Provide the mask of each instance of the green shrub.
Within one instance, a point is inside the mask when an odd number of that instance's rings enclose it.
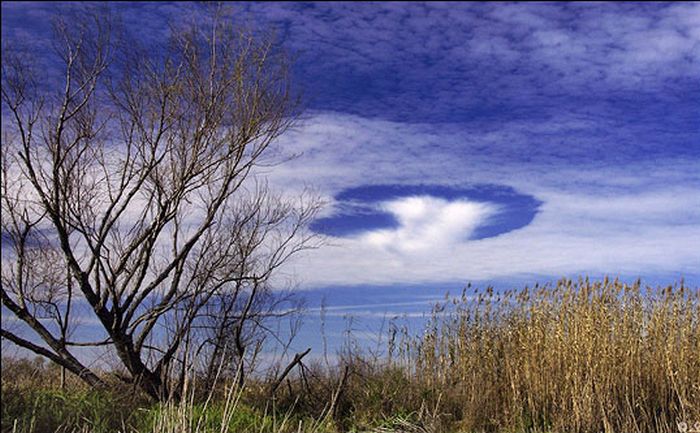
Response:
[[[114,394],[108,391],[83,390],[73,391],[64,391],[49,389],[21,390],[9,387],[3,390],[2,419],[2,432],[10,431],[40,433],[68,432],[85,429],[93,433],[124,431],[140,413],[123,399],[116,398]]]

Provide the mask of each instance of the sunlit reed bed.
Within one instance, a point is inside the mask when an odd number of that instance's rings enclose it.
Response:
[[[27,370],[3,370],[3,431],[32,432],[57,431],[120,431],[143,432],[285,432],[364,431],[387,432],[673,432],[700,419],[700,290],[679,284],[662,288],[649,288],[607,279],[601,282],[562,280],[555,284],[499,293],[490,289],[466,289],[461,297],[436,305],[425,329],[419,335],[411,334],[399,320],[388,325],[381,354],[368,352],[350,338],[333,366],[319,361],[301,361],[279,387],[270,393],[270,379],[250,377],[241,389],[235,376],[221,375],[213,388],[204,389],[196,368],[191,371],[181,400],[158,404],[122,397],[134,391],[116,387],[101,397],[84,393],[87,412],[76,400],[66,399],[81,415],[45,413],[60,406],[42,394],[53,380],[27,380]],[[43,430],[36,420],[52,419],[54,430]],[[71,382],[67,394],[83,385]],[[96,404],[101,398],[114,402],[107,405]]]

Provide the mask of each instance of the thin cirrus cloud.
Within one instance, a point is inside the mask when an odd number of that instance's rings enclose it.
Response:
[[[454,282],[500,279],[530,275],[556,277],[591,273],[650,277],[667,274],[694,283],[698,278],[700,231],[700,159],[658,152],[651,157],[637,157],[633,142],[628,149],[616,148],[616,136],[590,138],[589,133],[599,127],[594,120],[586,125],[564,117],[545,122],[503,124],[502,131],[475,133],[470,130],[430,125],[412,125],[335,113],[315,113],[299,128],[279,142],[281,147],[302,156],[268,174],[274,183],[291,185],[314,181],[331,204],[322,218],[338,223],[338,216],[356,216],[361,220],[342,230],[330,231],[329,245],[296,262],[293,274],[308,287]],[[474,240],[473,232],[499,216],[499,207],[484,208],[459,207],[468,203],[489,203],[488,194],[470,202],[467,194],[446,196],[440,190],[465,191],[477,184],[509,188],[538,205],[527,223]],[[367,219],[363,227],[361,217],[375,213],[371,197],[357,193],[388,184],[409,193],[381,200],[379,209],[394,217],[394,223]],[[424,188],[415,196],[415,179],[426,179],[442,187]],[[559,146],[559,142],[580,142],[580,147]],[[507,206],[512,199],[501,203],[500,212]],[[608,149],[607,153],[595,153],[600,149]]]
[[[252,22],[255,27],[270,29],[298,58],[295,79],[304,89],[311,108],[409,122],[467,122],[476,118],[502,121],[532,118],[544,119],[564,111],[581,115],[607,113],[608,118],[664,119],[666,125],[692,125],[697,119],[700,88],[697,84],[697,71],[700,60],[700,4],[690,2],[638,4],[630,3],[517,4],[495,3],[378,3],[359,6],[352,3],[250,2],[233,4],[232,19],[238,23]],[[197,20],[206,7],[192,3],[143,2],[118,4],[125,26],[138,34],[136,39],[146,45],[161,43],[167,38],[168,21]],[[52,50],[48,38],[51,12],[65,14],[85,6],[71,3],[27,5],[23,3],[3,2],[3,39],[20,39],[48,53]]]
[[[670,122],[690,122],[689,109],[697,113],[697,106],[686,99],[685,92],[691,91],[697,96],[697,65],[700,60],[700,5],[696,4],[458,4],[435,3],[423,4],[384,3],[360,7],[347,3],[243,4],[241,15],[274,27],[287,44],[299,53],[299,75],[309,79],[308,93],[315,108],[410,122],[465,122],[475,118],[509,120],[546,117],[565,111],[585,115],[591,111],[622,115],[631,107],[640,118],[664,117]],[[655,104],[635,104],[635,101],[656,102],[660,97],[675,104],[663,111]]]

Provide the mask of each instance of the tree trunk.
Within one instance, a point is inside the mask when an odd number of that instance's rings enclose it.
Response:
[[[167,401],[170,396],[168,390],[167,384],[162,380],[161,375],[156,372],[151,371],[142,361],[139,353],[133,350],[127,337],[112,335],[117,354],[126,368],[135,384],[136,384],[154,400],[162,402]]]
[[[0,335],[17,345],[49,359],[62,367],[66,368],[85,382],[92,387],[97,388],[105,387],[105,383],[96,375],[77,361],[70,353],[65,350],[60,350],[58,354],[15,335],[5,330],[0,329]]]

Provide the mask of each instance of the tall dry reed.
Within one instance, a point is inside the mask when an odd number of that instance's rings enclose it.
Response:
[[[499,294],[492,290],[465,292],[461,298],[438,308],[424,334],[415,340],[408,336],[397,346],[405,349],[391,356],[409,368],[413,379],[435,395],[440,395],[445,407],[463,431],[637,432],[677,432],[677,423],[700,421],[700,290],[681,286],[653,289],[607,280],[600,282],[562,280],[556,284]]]

